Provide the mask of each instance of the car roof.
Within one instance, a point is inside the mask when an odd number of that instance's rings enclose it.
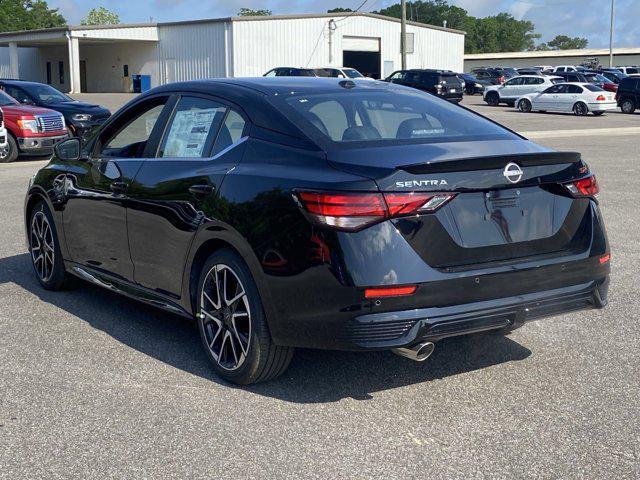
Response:
[[[0,81],[7,84],[11,84],[27,86],[30,86],[47,85],[42,83],[22,80],[16,79],[1,79],[0,77]]]

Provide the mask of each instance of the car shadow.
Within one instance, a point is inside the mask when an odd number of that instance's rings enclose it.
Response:
[[[338,401],[345,398],[363,400],[372,399],[372,393],[414,384],[427,382],[508,362],[523,360],[532,352],[506,336],[487,334],[445,339],[437,344],[435,352],[426,362],[418,363],[397,356],[388,351],[359,353],[298,349],[290,366],[283,376],[273,381],[243,388],[256,394],[296,403],[318,403]],[[193,322],[126,298],[114,293],[83,282],[79,289],[61,292],[51,292],[42,288],[33,275],[27,253],[0,259],[0,284],[13,283],[38,296],[40,300],[68,312],[127,346],[183,371],[234,388],[214,373],[202,348],[197,328]]]

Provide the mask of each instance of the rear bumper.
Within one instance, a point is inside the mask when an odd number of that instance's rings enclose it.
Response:
[[[67,135],[57,135],[59,136],[43,137],[19,137],[18,140],[19,149],[23,152],[28,153],[51,153],[55,144],[67,138]]]
[[[409,346],[424,341],[436,341],[444,338],[492,330],[517,328],[529,321],[584,309],[603,308],[607,303],[609,279],[606,277],[597,281],[558,289],[511,297],[447,307],[439,307],[357,316],[347,323],[341,332],[336,332],[336,338],[345,348],[356,349],[385,349],[402,346]]]
[[[603,102],[589,103],[588,106],[590,111],[606,111],[613,110],[617,108],[617,102],[613,101],[615,102]]]

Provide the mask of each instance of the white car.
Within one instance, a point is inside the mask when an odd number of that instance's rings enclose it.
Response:
[[[616,109],[617,105],[614,94],[604,90],[595,85],[587,83],[559,83],[548,88],[542,92],[525,95],[517,99],[515,106],[522,112],[545,111],[572,112],[576,115],[583,116],[591,112],[595,115],[602,115],[605,111]]]
[[[4,115],[1,108],[0,109],[0,151],[4,151],[8,144],[8,134],[6,128],[4,124]]]
[[[541,65],[532,67],[531,68],[540,70],[541,71],[551,71],[555,68],[553,66],[547,65]]]
[[[554,67],[553,71],[554,73],[559,72],[577,72],[578,68],[572,65],[561,65],[563,66],[558,66]]]
[[[630,76],[632,75],[637,76],[640,72],[640,67],[634,66],[627,66],[623,67],[614,67],[618,70],[625,74]]]
[[[373,80],[372,78],[366,77],[357,70],[353,68],[347,67],[314,67],[313,70],[316,76],[321,77],[344,78],[360,80]]]
[[[554,76],[526,75],[511,78],[501,85],[491,85],[485,86],[483,97],[486,103],[492,106],[496,106],[502,103],[513,106],[518,98],[526,94],[538,92],[542,91],[558,82],[564,80],[560,77]]]

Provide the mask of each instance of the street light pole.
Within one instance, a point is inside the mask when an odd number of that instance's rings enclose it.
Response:
[[[406,0],[401,0],[401,69],[404,70],[407,68],[406,65]]]
[[[611,0],[611,11],[610,22],[611,20],[610,27],[610,35],[609,58],[609,67],[612,68],[613,66],[613,43],[614,21],[614,10],[615,0]]]

